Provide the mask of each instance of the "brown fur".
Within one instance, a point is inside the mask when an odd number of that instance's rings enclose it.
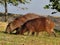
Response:
[[[27,31],[32,32],[36,32],[38,36],[39,32],[44,31],[49,32],[47,33],[52,34],[53,32],[54,36],[56,36],[54,30],[53,30],[55,25],[53,21],[52,21],[46,17],[42,17],[38,18],[31,20],[28,21],[24,24],[19,32],[21,34],[22,34]]]
[[[12,32],[16,30],[14,29],[21,28],[21,24],[22,26],[26,21],[31,20],[35,18],[39,18],[40,16],[36,14],[32,13],[27,13],[29,14],[26,14],[23,16],[17,18],[13,21],[8,24],[6,30],[4,31],[8,33],[12,33]]]

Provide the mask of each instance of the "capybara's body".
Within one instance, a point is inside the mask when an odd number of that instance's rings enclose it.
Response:
[[[5,32],[9,33],[13,33],[11,32],[15,31],[15,29],[20,28],[21,28],[21,24],[22,26],[26,21],[31,20],[37,18],[41,17],[40,16],[36,14],[32,13],[27,13],[29,14],[26,14],[22,16],[17,18],[13,21],[8,24],[6,29]],[[16,30],[16,31],[17,31],[18,30]]]
[[[55,25],[54,22],[49,19],[50,18],[45,17],[41,17],[39,18],[33,19],[26,22],[22,27],[20,31],[20,34],[22,34],[27,31],[32,32],[36,32],[38,36],[39,32],[44,31],[48,32],[49,34],[53,33],[56,37],[54,30],[53,30]]]

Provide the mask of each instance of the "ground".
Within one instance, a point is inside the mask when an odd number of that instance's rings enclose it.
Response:
[[[60,45],[60,33],[56,32],[57,36],[58,37],[51,36],[47,36],[49,35],[45,32],[40,32],[39,36],[33,35],[35,36],[32,36],[28,35],[30,36],[24,35],[18,35],[10,34],[6,34],[4,33],[7,23],[5,22],[0,22],[0,45]]]

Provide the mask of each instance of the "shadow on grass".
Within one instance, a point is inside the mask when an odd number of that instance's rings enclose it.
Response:
[[[15,35],[20,35],[22,34],[10,33],[11,34],[4,32],[6,31],[0,31],[0,34],[4,34]],[[27,35],[21,35],[24,36],[29,36]]]
[[[54,29],[56,33],[60,34],[60,30]]]
[[[0,33],[9,34],[4,31],[0,31]],[[16,33],[11,33],[11,35],[16,35]]]
[[[6,33],[4,31],[0,31],[0,33]]]
[[[60,37],[60,31],[55,30],[56,32],[57,37]],[[35,36],[37,35],[30,35],[24,34],[21,36]],[[22,34],[11,33],[11,34],[8,35],[20,35]],[[0,31],[0,33],[7,34],[9,33],[5,33],[5,31]],[[48,35],[47,35],[48,37],[50,36]],[[37,37],[38,37],[39,36],[37,36]]]

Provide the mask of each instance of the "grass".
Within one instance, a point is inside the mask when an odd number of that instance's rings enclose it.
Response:
[[[57,33],[57,37],[51,36],[47,36],[49,35],[45,32],[40,32],[39,36],[38,37],[34,35],[35,36],[32,36],[28,35],[30,36],[18,35],[10,34],[6,34],[4,33],[7,23],[3,22],[1,22],[0,25],[0,45],[60,45],[60,35],[57,31],[56,35]]]

